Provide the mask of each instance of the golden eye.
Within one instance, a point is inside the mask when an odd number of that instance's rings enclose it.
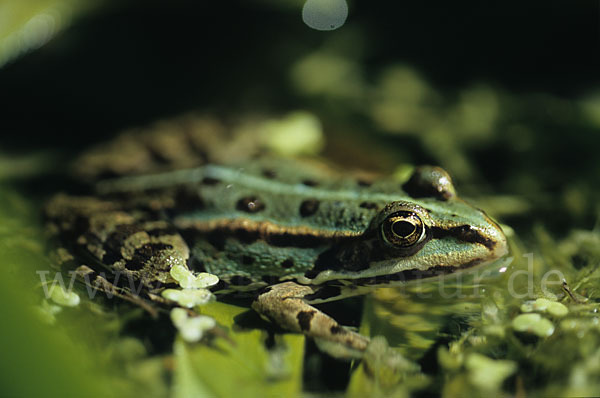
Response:
[[[425,237],[425,228],[421,219],[413,211],[399,211],[387,217],[382,224],[381,229],[383,240],[397,248],[408,248],[422,242]]]

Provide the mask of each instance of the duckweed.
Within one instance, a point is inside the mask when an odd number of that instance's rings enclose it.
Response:
[[[512,324],[513,329],[520,332],[525,332],[534,334],[540,337],[547,337],[551,336],[554,332],[555,328],[551,321],[543,317],[539,314],[535,313],[528,313],[519,315],[513,319]]]

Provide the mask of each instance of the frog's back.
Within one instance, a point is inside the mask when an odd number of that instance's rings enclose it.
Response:
[[[303,279],[307,283],[306,275],[318,267],[325,267],[321,256],[341,241],[359,239],[379,210],[392,199],[404,196],[397,194],[391,195],[363,180],[346,177],[326,166],[288,159],[263,158],[235,166],[208,164],[194,168],[156,174],[111,179],[100,182],[97,187],[103,197],[125,197],[139,208],[154,206],[153,211],[174,226],[186,237],[191,250],[193,267],[217,274],[227,287],[238,290],[254,290],[279,281]],[[393,183],[398,193],[399,184]]]

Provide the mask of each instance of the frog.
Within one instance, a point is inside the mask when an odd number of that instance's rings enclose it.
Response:
[[[178,285],[170,271],[176,266],[193,272],[215,274],[220,281],[210,289],[218,297],[241,297],[250,299],[252,309],[262,317],[286,330],[302,334],[328,344],[338,345],[357,355],[366,351],[371,339],[341,324],[314,305],[365,294],[380,287],[392,287],[443,276],[492,263],[507,254],[507,241],[501,227],[484,212],[459,197],[449,174],[438,166],[418,166],[404,182],[388,177],[366,178],[319,162],[269,156],[248,149],[245,156],[211,157],[210,145],[198,145],[197,128],[162,134],[136,133],[86,153],[73,164],[90,192],[79,195],[60,193],[50,199],[44,210],[49,229],[61,246],[60,262],[76,269],[76,273],[84,282],[155,313],[156,307],[177,305],[161,296],[161,291]],[[137,291],[118,281],[116,275],[123,275],[139,284]]]

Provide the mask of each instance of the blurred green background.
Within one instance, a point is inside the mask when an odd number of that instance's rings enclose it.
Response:
[[[213,1],[3,0],[0,5],[0,253],[7,276],[0,286],[0,313],[4,316],[0,385],[7,386],[6,394],[18,396],[100,394],[129,394],[143,384],[157,396],[165,394],[175,378],[179,389],[171,394],[228,394],[193,379],[203,353],[188,353],[180,341],[173,360],[167,349],[141,343],[123,330],[144,328],[138,322],[128,328],[125,321],[90,304],[94,317],[83,310],[64,318],[70,332],[42,331],[28,310],[41,296],[29,297],[37,277],[33,270],[47,267],[39,209],[44,200],[57,191],[73,189],[62,175],[66,164],[79,151],[113,136],[120,130],[197,111],[232,120],[254,115],[276,117],[301,109],[321,120],[326,145],[320,155],[342,165],[390,174],[408,164],[440,164],[452,174],[461,193],[508,226],[517,270],[526,266],[520,254],[534,251],[536,271],[560,269],[575,292],[586,297],[585,303],[573,303],[558,289],[548,296],[537,291],[531,299],[546,297],[568,304],[572,318],[553,321],[558,331],[549,339],[526,338],[509,330],[521,303],[506,298],[475,301],[465,312],[436,301],[423,302],[381,294],[366,306],[395,325],[392,304],[411,314],[438,313],[441,318],[425,326],[411,318],[405,322],[423,326],[421,331],[405,331],[414,345],[403,352],[419,364],[429,384],[406,382],[414,370],[404,369],[404,386],[392,394],[475,394],[592,395],[600,390],[600,331],[596,314],[600,297],[598,267],[600,198],[598,153],[600,146],[599,6],[597,2],[525,1],[440,3],[348,1],[349,15],[344,25],[333,31],[316,31],[302,22],[302,0]],[[314,370],[292,371],[288,383],[272,394],[298,394],[302,387],[314,392],[345,391],[349,395],[375,391],[356,378],[349,382],[348,367],[334,364],[343,377],[327,385]],[[490,381],[487,391],[473,368],[507,371],[505,379]],[[301,366],[302,341],[289,341],[292,366]],[[306,358],[305,368],[328,368],[327,360]],[[513,362],[491,364],[474,355],[482,353],[495,360]],[[241,343],[240,356],[260,338]],[[365,318],[374,330],[379,328],[367,311]],[[426,334],[443,329],[444,339]],[[246,380],[268,376],[242,373]],[[489,300],[499,315],[491,317]],[[174,373],[172,361],[181,363]]]

